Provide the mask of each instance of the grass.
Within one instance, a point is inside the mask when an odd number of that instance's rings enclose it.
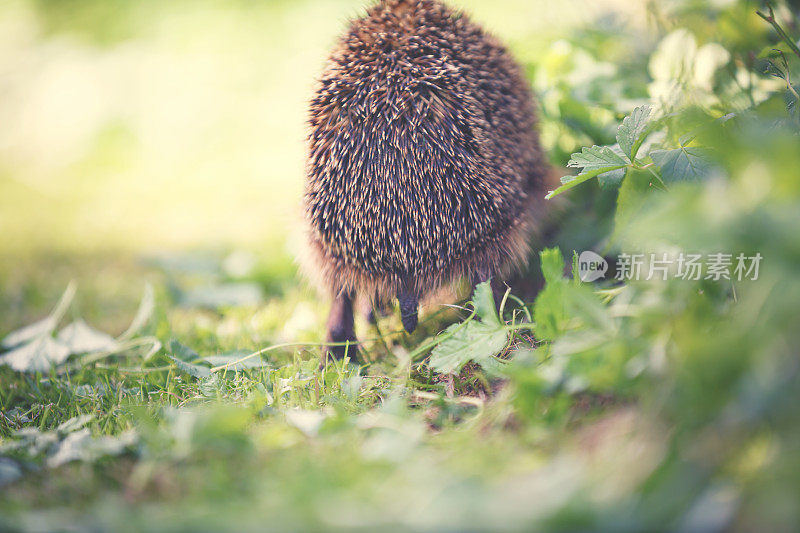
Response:
[[[22,463],[34,469],[4,494],[5,509],[62,507],[91,508],[105,501],[103,494],[111,489],[130,506],[155,506],[170,515],[174,506],[184,508],[189,525],[197,510],[202,517],[209,510],[192,507],[209,497],[229,521],[240,505],[282,509],[275,496],[279,493],[284,504],[298,503],[298,510],[322,503],[302,500],[306,492],[322,496],[335,486],[353,484],[351,497],[361,493],[363,484],[385,483],[373,464],[389,476],[398,476],[394,449],[416,455],[432,427],[443,427],[464,416],[473,416],[478,407],[445,397],[444,386],[417,372],[417,388],[437,401],[414,397],[415,415],[399,397],[381,408],[382,400],[410,380],[409,374],[395,375],[394,361],[384,358],[359,372],[357,365],[345,364],[319,371],[319,348],[311,346],[269,352],[267,368],[221,373],[209,379],[195,379],[161,360],[144,365],[134,357],[85,366],[71,372],[26,376],[2,367],[0,432],[6,439],[24,426],[51,432],[66,420],[86,415],[91,417],[86,426],[93,435],[118,435],[135,428],[143,440],[136,446],[149,457],[146,461],[102,458],[76,469],[68,465],[54,476],[51,470],[34,468],[35,463]],[[286,323],[282,310],[302,305],[307,293],[279,296],[259,310],[235,307],[212,311],[173,308],[161,284],[158,310],[150,327],[161,339],[176,338],[204,355],[260,347],[258,339],[279,337]],[[120,309],[120,315],[132,316],[136,299],[113,298],[105,291],[80,298],[80,307],[90,321],[96,310]],[[121,260],[115,265],[104,264],[103,280],[127,280],[132,265]],[[314,514],[298,522],[310,527],[327,523]],[[158,274],[141,267],[132,267],[143,278],[158,279]],[[20,307],[36,311],[35,294]],[[83,272],[91,277],[91,262],[82,258]],[[319,330],[319,324],[311,323],[310,329]],[[324,440],[314,442],[318,431]],[[53,288],[40,288],[46,295]]]
[[[2,279],[6,282],[4,332],[47,314],[72,275],[77,272],[78,295],[64,322],[78,312],[94,327],[118,335],[128,326],[140,299],[142,279],[155,284],[157,306],[141,336],[154,334],[166,347],[148,362],[135,352],[77,366],[71,370],[24,374],[0,366],[0,441],[23,475],[3,490],[2,506],[12,519],[5,526],[28,528],[68,523],[77,528],[178,529],[256,529],[265,522],[277,529],[360,527],[489,527],[506,512],[480,513],[490,504],[503,507],[497,488],[537,473],[553,451],[605,417],[607,400],[585,395],[566,427],[533,432],[523,429],[510,407],[507,383],[471,364],[454,377],[440,376],[424,364],[409,362],[409,354],[450,321],[470,314],[462,310],[429,310],[415,336],[388,334],[400,327],[396,316],[381,320],[380,331],[360,319],[360,338],[379,338],[365,345],[360,364],[345,362],[318,368],[324,303],[292,281],[258,306],[225,305],[214,309],[181,307],[183,290],[221,278],[225,256],[187,254],[158,266],[136,257],[88,256],[29,257],[26,261],[5,264]],[[219,372],[201,379],[182,371],[166,355],[180,351],[172,339],[204,356],[225,353],[246,354],[290,339],[292,323],[300,345],[264,352],[262,368]],[[88,441],[74,448],[80,462],[52,466],[53,450],[83,426],[95,441],[113,437],[128,444],[112,452]],[[240,282],[268,279],[275,266],[261,262]],[[202,274],[171,269],[162,265],[202,264],[209,268]],[[481,506],[454,519],[450,511],[472,501]],[[58,429],[65,421],[87,417],[73,432]],[[26,441],[18,431],[33,427],[37,434]]]

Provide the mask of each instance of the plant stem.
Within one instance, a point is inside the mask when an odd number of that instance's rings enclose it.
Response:
[[[784,42],[788,45],[795,55],[797,55],[800,59],[800,48],[788,35],[777,21],[774,15],[773,7],[770,2],[766,2],[769,12],[768,16],[764,14],[760,11],[756,11],[757,15],[767,22],[772,25],[775,30]]]

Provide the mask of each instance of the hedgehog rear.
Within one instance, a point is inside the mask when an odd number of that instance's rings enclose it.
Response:
[[[540,196],[545,168],[539,147],[532,96],[520,69],[504,48],[465,17],[434,0],[384,0],[370,9],[365,16],[352,22],[331,56],[310,107],[309,161],[305,201],[311,256],[305,270],[340,301],[361,292],[383,301],[398,296],[406,329],[414,330],[418,298],[462,276],[476,281],[505,273],[526,258],[532,201]],[[344,326],[336,315],[346,314],[348,306],[336,301],[329,325],[329,340],[356,340]]]

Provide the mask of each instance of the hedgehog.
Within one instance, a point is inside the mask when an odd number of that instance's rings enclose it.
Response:
[[[417,326],[419,302],[444,286],[464,279],[477,283],[508,274],[526,262],[535,206],[544,185],[545,165],[539,142],[534,98],[521,68],[502,44],[466,16],[435,0],[379,0],[365,15],[352,21],[330,56],[310,104],[307,167],[304,207],[308,246],[303,270],[334,300],[327,325],[328,354],[341,359],[350,343],[357,344],[354,328],[354,300],[359,294],[383,305],[397,298],[404,329],[411,334]]]

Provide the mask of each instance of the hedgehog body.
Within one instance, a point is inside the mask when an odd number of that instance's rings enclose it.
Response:
[[[413,329],[410,313],[416,314],[416,300],[441,286],[462,277],[480,281],[507,272],[526,258],[532,202],[541,197],[545,165],[538,141],[532,94],[520,68],[501,44],[466,17],[433,0],[382,0],[363,17],[352,22],[334,50],[311,103],[305,211],[310,247],[305,271],[336,298],[362,293],[384,301],[398,296],[407,329]]]

